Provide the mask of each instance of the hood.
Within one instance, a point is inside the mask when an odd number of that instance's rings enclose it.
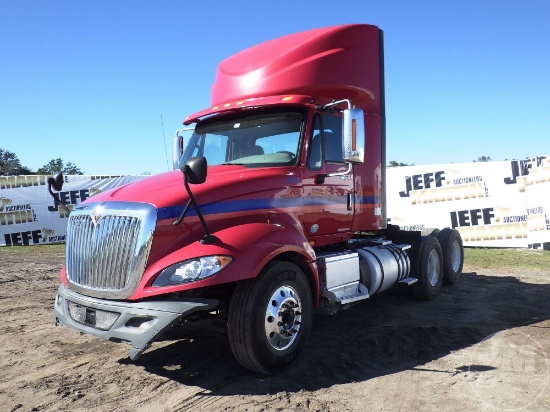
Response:
[[[270,192],[269,197],[277,197],[277,190],[299,185],[299,167],[281,167],[249,168],[233,165],[208,166],[208,175],[205,183],[198,185],[189,184],[196,200],[200,205],[204,205],[229,200],[261,198],[266,196],[266,192]],[[189,199],[184,186],[182,172],[178,170],[159,174],[94,196],[86,202],[100,202],[113,201],[136,202],[153,204],[159,211],[177,208],[180,213]],[[175,217],[171,215],[179,213],[175,209],[173,213],[159,215],[159,219]]]

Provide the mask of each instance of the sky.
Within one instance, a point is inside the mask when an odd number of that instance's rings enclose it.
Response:
[[[235,1],[55,0],[0,0],[0,148],[16,153],[22,164],[34,171],[57,157],[77,165],[86,175],[153,174],[171,170],[172,137],[185,117],[210,106],[210,91],[218,63],[238,51],[267,40],[300,31],[339,24],[364,23],[377,25],[384,31],[387,133],[387,160],[416,165],[469,162],[488,155],[493,161],[550,155],[550,0],[401,0]]]

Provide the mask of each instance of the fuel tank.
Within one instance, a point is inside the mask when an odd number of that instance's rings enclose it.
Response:
[[[392,287],[398,282],[408,277],[410,270],[410,261],[405,249],[410,246],[395,245],[391,243],[386,245],[371,246],[358,249],[361,283],[367,287],[370,296],[382,292]]]

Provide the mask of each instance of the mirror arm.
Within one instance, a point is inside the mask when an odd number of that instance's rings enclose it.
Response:
[[[189,184],[187,180],[187,175],[189,171],[189,166],[185,166],[184,179],[184,185],[187,192],[189,196],[189,200],[181,215],[173,224],[175,226],[180,224],[190,208],[191,204],[193,204],[206,234],[200,241],[201,244],[210,244],[220,240],[214,235],[210,234],[206,222],[191,190]]]
[[[350,162],[348,162],[348,169],[345,171],[344,172],[330,173],[326,175],[328,177],[341,176],[349,174],[352,170],[352,163]]]
[[[344,100],[334,101],[333,101],[323,106],[322,107],[323,110],[327,110],[332,109],[339,105],[343,103],[347,103],[348,109],[350,109],[352,108],[351,101],[348,99],[342,99]]]
[[[179,218],[175,221],[173,223],[174,226],[179,225],[183,220],[188,211],[189,208],[192,203],[191,198],[188,202]]]

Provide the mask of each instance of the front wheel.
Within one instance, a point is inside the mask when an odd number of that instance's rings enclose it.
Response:
[[[228,318],[228,330],[230,346],[236,359],[243,367],[256,372],[271,374],[291,363],[301,351],[311,330],[312,318],[312,298],[309,284],[302,270],[294,264],[281,261],[274,261],[269,263],[257,278],[240,282],[236,287],[230,304]]]

